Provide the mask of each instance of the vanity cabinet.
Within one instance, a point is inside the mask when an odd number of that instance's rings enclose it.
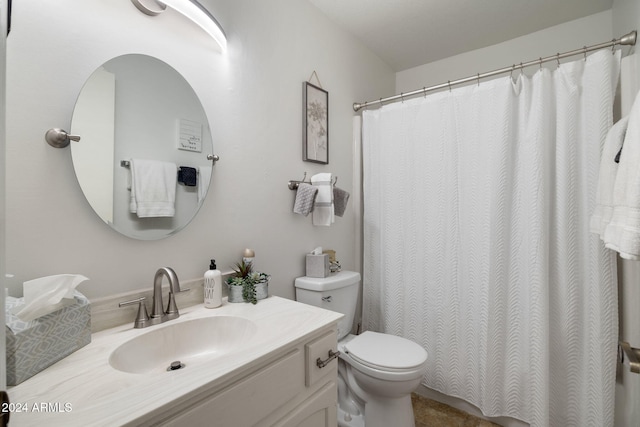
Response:
[[[186,426],[245,427],[253,426],[310,427],[329,427],[337,425],[337,358],[320,369],[316,363],[317,358],[326,359],[330,350],[335,351],[337,346],[337,332],[334,324],[317,331],[309,336],[281,349],[274,354],[236,374],[231,374],[229,379],[210,389],[204,387],[156,412],[151,419],[147,418],[143,424],[133,423],[129,425],[182,427]]]

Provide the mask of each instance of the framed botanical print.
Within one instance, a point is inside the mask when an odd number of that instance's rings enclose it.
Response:
[[[329,164],[328,112],[328,92],[308,82],[303,82],[303,160],[316,163]]]

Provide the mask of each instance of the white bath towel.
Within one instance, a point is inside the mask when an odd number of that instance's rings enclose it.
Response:
[[[604,242],[606,246],[619,252],[622,258],[637,260],[640,256],[640,127],[640,97],[637,96],[629,115],[629,121],[614,185],[613,200],[613,211],[611,220],[605,230]]]
[[[604,239],[605,230],[611,219],[613,211],[613,202],[614,186],[618,168],[618,164],[615,160],[622,147],[628,124],[629,118],[628,116],[618,121],[609,131],[603,148],[599,172],[597,193],[596,194],[596,205],[590,220],[590,228],[591,232],[598,234]]]
[[[319,189],[316,197],[312,214],[312,223],[316,226],[330,226],[334,221],[333,191],[331,183],[332,177],[331,173],[319,173],[311,177],[311,183]]]
[[[136,213],[139,218],[154,217],[173,217],[175,213],[175,196],[177,181],[177,167],[174,163],[151,160],[139,159],[132,159],[130,162],[131,176],[131,189],[130,212]]]
[[[198,186],[197,190],[198,196],[198,202],[200,205],[206,196],[211,179],[212,171],[212,166],[200,166],[198,169],[199,174],[198,179]]]

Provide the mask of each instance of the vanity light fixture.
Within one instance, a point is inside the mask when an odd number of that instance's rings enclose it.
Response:
[[[218,22],[209,11],[196,0],[131,0],[134,5],[142,12],[151,16],[155,16],[163,12],[167,6],[175,10],[183,15],[199,26],[215,40],[223,53],[226,51],[227,45],[226,35]]]

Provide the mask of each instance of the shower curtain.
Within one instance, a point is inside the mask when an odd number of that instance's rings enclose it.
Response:
[[[532,76],[507,77],[386,106],[363,114],[363,184],[364,203],[363,328],[403,336],[421,344],[428,351],[428,368],[422,384],[448,395],[459,397],[479,407],[486,416],[508,416],[528,422],[533,426],[612,426],[613,416],[617,339],[617,297],[615,257],[588,228],[594,203],[601,148],[612,122],[613,101],[619,73],[620,52],[600,51],[585,59],[561,65],[557,70],[540,69]]]

